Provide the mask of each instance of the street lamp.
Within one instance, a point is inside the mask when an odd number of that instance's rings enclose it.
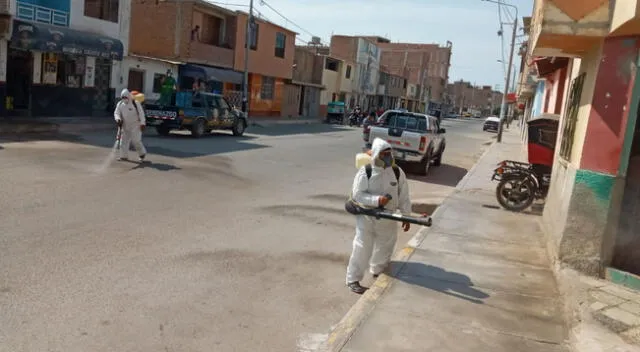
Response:
[[[514,19],[513,30],[509,60],[508,67],[508,71],[507,76],[505,82],[505,87],[501,105],[500,118],[497,139],[498,144],[502,141],[503,125],[505,116],[507,95],[509,91],[512,71],[513,59],[514,52],[515,46],[515,41],[517,32],[518,16],[518,8],[513,5],[504,3],[500,1],[488,0],[481,0],[481,1],[494,3],[514,8],[516,12]]]

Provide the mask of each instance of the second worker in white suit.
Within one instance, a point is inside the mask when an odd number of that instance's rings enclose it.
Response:
[[[402,214],[409,215],[412,210],[407,179],[405,173],[395,164],[390,144],[381,139],[377,138],[372,142],[371,155],[371,165],[360,169],[355,177],[352,192],[352,199],[363,206],[372,208],[383,206],[389,211],[400,210]],[[353,243],[353,249],[348,265],[346,279],[347,286],[355,293],[364,293],[366,289],[360,285],[367,268],[376,277],[385,270],[389,264],[397,239],[398,225],[396,221],[376,218],[358,214],[356,226],[356,233]],[[409,230],[410,223],[402,223],[405,232]],[[366,172],[370,169],[370,175]],[[391,194],[391,198],[386,196]]]
[[[121,99],[117,104],[114,113],[114,117],[118,126],[122,129],[120,153],[120,160],[128,160],[128,154],[130,147],[132,142],[138,154],[140,161],[144,161],[147,152],[142,140],[142,133],[146,124],[146,119],[144,111],[140,103],[136,102],[128,89],[123,89],[121,93]]]

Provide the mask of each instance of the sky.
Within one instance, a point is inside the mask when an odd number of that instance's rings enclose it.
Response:
[[[498,4],[477,0],[263,0],[255,0],[254,5],[256,12],[272,22],[298,32],[300,39],[296,44],[301,45],[310,40],[311,35],[320,37],[324,43],[328,44],[332,34],[351,35],[375,35],[385,37],[393,42],[434,43],[445,45],[447,39],[453,43],[449,82],[463,79],[479,85],[490,85],[500,90],[504,89],[506,64],[501,64],[498,60],[508,61],[512,29],[513,25],[504,25],[504,52],[501,54],[501,40],[497,33],[500,28]],[[517,6],[519,26],[522,27],[522,17],[531,16],[533,4],[533,0],[500,0]],[[249,0],[208,0],[224,7],[236,10],[248,11]],[[513,23],[514,9],[502,6],[502,22]],[[520,58],[517,54],[517,44],[514,64],[518,70]],[[522,42],[525,37],[516,37],[516,43]],[[522,35],[520,28],[517,35]]]

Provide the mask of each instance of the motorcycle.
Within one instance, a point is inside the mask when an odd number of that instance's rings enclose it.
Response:
[[[510,211],[519,212],[528,208],[536,199],[545,199],[549,190],[551,169],[543,167],[545,165],[536,165],[510,160],[503,160],[496,168],[492,177],[492,181],[499,181],[496,191],[496,196],[499,203],[502,207]]]
[[[534,200],[545,199],[549,189],[559,120],[559,116],[554,114],[543,114],[542,116],[528,121],[528,163],[509,160],[504,160],[497,165],[492,176],[492,181],[499,181],[496,190],[496,197],[499,204],[507,210],[515,212],[523,211],[533,204]]]
[[[349,116],[348,121],[350,127],[354,126],[360,126],[362,119],[363,116],[362,113],[356,113],[354,112]]]

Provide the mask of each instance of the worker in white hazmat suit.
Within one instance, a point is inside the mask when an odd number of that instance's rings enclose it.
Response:
[[[367,174],[367,167],[362,167],[355,176],[352,192],[352,200],[366,207],[374,208],[382,206],[389,211],[399,210],[404,215],[410,215],[412,210],[407,179],[405,173],[395,165],[391,145],[381,139],[377,138],[372,143],[371,155],[370,178]],[[382,219],[378,220],[371,216],[357,215],[356,233],[353,243],[353,249],[348,265],[346,279],[347,286],[355,293],[362,294],[367,290],[359,284],[368,266],[371,274],[376,277],[385,270],[389,263],[397,238],[397,221]],[[402,226],[405,232],[409,230],[411,224],[403,222]]]
[[[130,147],[132,142],[138,154],[140,161],[144,161],[146,154],[146,149],[142,142],[142,132],[145,128],[146,122],[144,111],[139,102],[135,101],[128,89],[123,89],[121,93],[121,99],[117,104],[114,113],[114,117],[118,125],[122,130],[120,153],[120,160],[128,160],[128,154]]]

